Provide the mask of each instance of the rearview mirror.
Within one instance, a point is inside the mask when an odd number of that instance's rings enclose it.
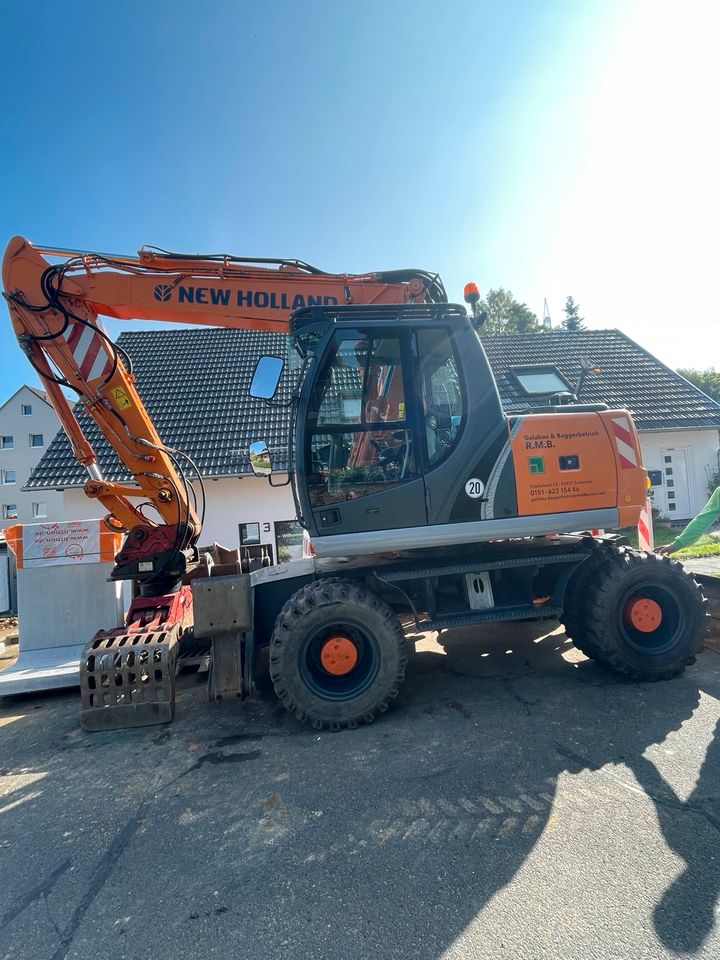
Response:
[[[266,442],[262,440],[253,442],[249,446],[249,457],[252,470],[255,476],[260,477],[266,477],[271,476],[272,470],[268,446]]]
[[[284,360],[280,357],[267,355],[260,358],[256,365],[249,391],[250,397],[269,400],[275,395],[284,366]]]

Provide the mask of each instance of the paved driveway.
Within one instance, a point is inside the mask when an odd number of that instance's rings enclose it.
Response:
[[[484,630],[482,648],[473,629],[453,632],[444,649],[431,639],[420,641],[398,704],[371,727],[333,735],[315,733],[286,716],[269,694],[253,703],[205,703],[204,688],[193,675],[181,678],[177,720],[172,726],[86,735],[78,729],[76,694],[6,700],[0,708],[0,958],[263,958],[563,958],[644,958],[720,956],[717,901],[720,884],[720,655],[709,650],[682,679],[654,686],[621,682],[575,652],[559,629],[519,624]]]

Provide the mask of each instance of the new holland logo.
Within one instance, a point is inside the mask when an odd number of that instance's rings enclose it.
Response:
[[[154,298],[160,302],[168,302],[171,298],[172,288],[166,284],[157,284],[154,289]]]

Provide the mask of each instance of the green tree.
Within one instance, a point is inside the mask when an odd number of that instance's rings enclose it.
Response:
[[[541,328],[537,316],[526,305],[515,300],[511,292],[502,288],[490,289],[484,299],[480,300],[479,307],[480,312],[485,314],[485,321],[479,332],[484,335],[505,334],[518,334],[533,333]]]
[[[684,369],[680,368],[677,372],[713,399],[720,403],[720,371],[710,368],[703,371],[692,369]]]
[[[563,331],[568,332],[578,332],[586,329],[584,323],[584,318],[580,316],[580,309],[578,304],[576,304],[572,296],[567,296],[564,311],[565,315],[560,326]]]

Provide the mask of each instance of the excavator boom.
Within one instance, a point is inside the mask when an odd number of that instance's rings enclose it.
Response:
[[[65,262],[54,268],[62,275],[62,295],[81,299],[99,314],[119,319],[142,319],[281,332],[287,332],[290,312],[305,306],[320,305],[447,301],[440,277],[421,270],[395,270],[353,275],[328,273],[299,260],[243,258],[226,255],[187,255],[145,247],[134,257],[33,246],[17,237],[8,247],[6,258],[12,260],[13,280],[27,283],[38,272],[38,257],[66,257]],[[16,241],[23,246],[12,249]]]

